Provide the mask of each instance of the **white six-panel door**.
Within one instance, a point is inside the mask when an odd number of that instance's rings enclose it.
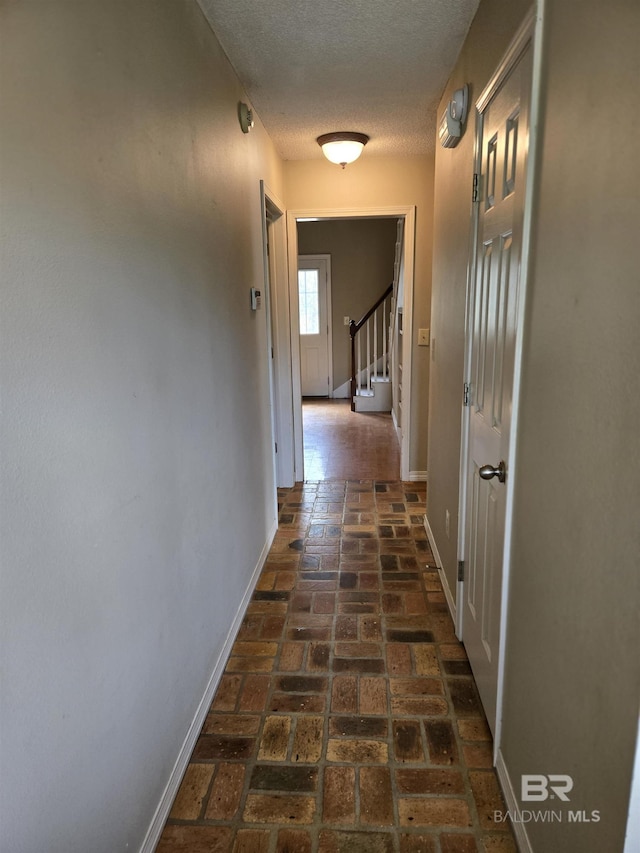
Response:
[[[479,179],[476,247],[469,307],[470,403],[467,464],[464,599],[462,635],[489,723],[495,731],[499,656],[501,636],[501,606],[504,554],[507,463],[509,450],[522,241],[532,52],[529,44],[488,99],[479,108],[477,138]]]

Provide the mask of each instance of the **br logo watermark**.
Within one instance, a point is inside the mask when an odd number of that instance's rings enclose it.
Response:
[[[574,783],[573,779],[570,775],[562,774],[527,774],[521,776],[521,803],[542,802],[554,800],[564,803],[570,802],[569,794],[573,791]],[[494,811],[493,818],[497,824],[509,820],[513,823],[560,823],[564,822],[573,823],[598,823],[601,819],[599,810],[588,811],[580,809],[576,810],[552,809],[521,809],[505,811]]]
[[[568,803],[570,799],[568,795],[573,788],[574,783],[571,776],[559,774],[551,775],[532,774],[530,775],[522,775],[521,780],[521,798],[522,802],[533,801],[545,801],[550,798],[553,799],[557,798]]]

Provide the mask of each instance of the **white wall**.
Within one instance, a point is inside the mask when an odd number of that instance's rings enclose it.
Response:
[[[2,848],[13,853],[115,853],[140,846],[241,601],[275,523],[266,348],[266,317],[249,311],[249,286],[263,287],[259,178],[281,193],[280,163],[260,124],[245,137],[235,115],[243,92],[195,2],[27,0],[0,6],[2,97],[2,581],[1,645],[2,649]]]

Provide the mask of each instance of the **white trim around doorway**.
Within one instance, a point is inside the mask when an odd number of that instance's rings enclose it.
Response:
[[[271,388],[273,445],[276,486],[281,487],[290,487],[294,485],[293,405],[291,384],[291,350],[288,287],[286,223],[284,203],[260,180],[261,205],[264,249],[265,302],[270,319],[268,330],[272,349],[273,369],[270,375],[275,387]],[[270,255],[266,250],[266,215],[268,208],[275,213],[270,225]]]

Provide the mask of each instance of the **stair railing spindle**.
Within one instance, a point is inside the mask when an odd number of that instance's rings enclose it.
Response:
[[[378,373],[378,367],[377,363],[378,359],[378,352],[377,329],[377,308],[373,315],[373,352],[374,374],[374,379],[377,379]]]
[[[385,301],[382,307],[383,311],[382,318],[382,326],[383,348],[382,374],[384,379],[388,379],[387,352],[387,340],[388,332],[387,319],[387,314],[386,310],[387,306],[387,302]]]
[[[371,391],[371,359],[370,326],[370,319],[366,323],[367,335],[366,353],[367,355],[366,367],[367,385],[367,391]]]

